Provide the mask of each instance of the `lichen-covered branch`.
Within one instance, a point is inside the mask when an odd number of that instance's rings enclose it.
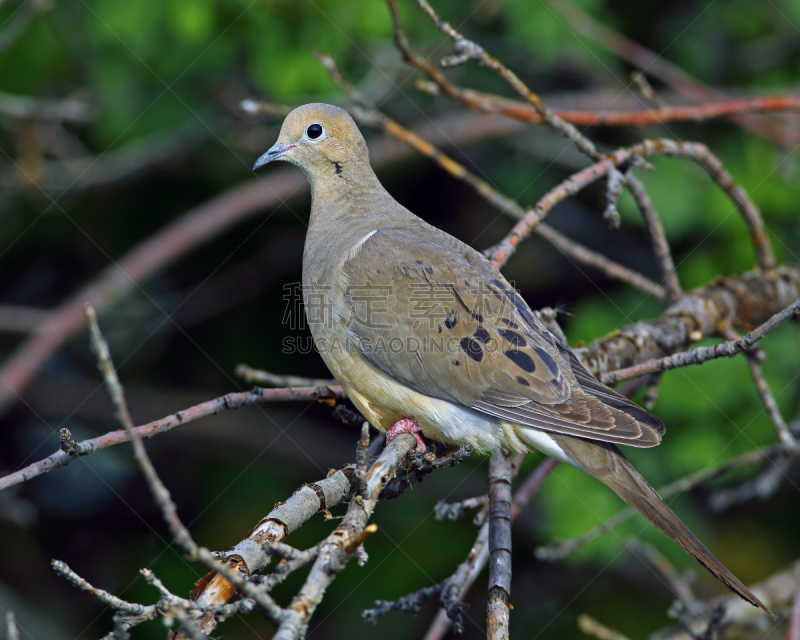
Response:
[[[236,545],[222,556],[221,561],[231,572],[244,578],[248,578],[263,570],[272,559],[269,551],[272,546],[283,541],[290,533],[296,530],[315,514],[328,511],[348,498],[353,491],[353,477],[356,465],[350,464],[321,480],[304,485],[285,501],[280,503],[271,511]],[[209,605],[226,603],[236,592],[236,588],[228,578],[218,573],[212,573],[198,582],[192,596],[198,604]],[[195,622],[204,633],[210,633],[216,625],[215,616],[206,614]]]
[[[402,434],[389,443],[379,459],[371,467],[367,475],[367,493],[352,500],[341,524],[320,545],[319,554],[303,586],[287,608],[285,616],[274,636],[274,640],[294,640],[302,636],[309,621],[330,583],[343,568],[365,538],[364,534],[380,493],[392,477],[405,456],[416,444],[411,434]]]
[[[786,266],[767,272],[756,271],[720,279],[683,297],[656,319],[626,326],[582,349],[576,349],[576,353],[587,367],[596,375],[601,374],[600,378],[606,385],[631,376],[616,378],[612,372],[662,358],[686,349],[693,343],[710,336],[716,335],[725,327],[752,327],[760,324],[794,304],[800,297],[800,267]]]

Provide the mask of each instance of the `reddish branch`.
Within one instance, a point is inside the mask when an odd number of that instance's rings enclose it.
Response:
[[[800,96],[783,96],[777,95],[716,101],[695,105],[686,105],[662,106],[641,110],[581,110],[553,109],[554,113],[564,121],[580,126],[644,126],[668,122],[683,121],[701,122],[709,119],[764,112],[800,111]],[[529,104],[469,89],[461,89],[460,99],[481,112],[500,114],[537,125],[543,121],[542,116]]]
[[[694,364],[700,364],[709,360],[721,357],[731,357],[748,349],[767,334],[795,315],[800,314],[800,298],[780,312],[773,315],[770,320],[738,339],[729,340],[718,345],[697,348],[667,357],[648,361],[634,366],[604,374],[601,378],[604,384],[615,384],[619,382],[650,373],[654,373]]]

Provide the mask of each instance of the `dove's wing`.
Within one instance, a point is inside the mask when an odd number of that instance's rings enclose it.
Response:
[[[357,244],[343,263],[344,307],[348,310],[347,331],[363,357],[390,376],[422,394],[449,401],[529,427],[594,439],[643,447],[659,444],[664,424],[637,405],[598,382],[561,343],[544,328],[521,297],[483,256],[445,233],[425,224],[421,234],[418,221],[413,227],[403,223],[378,228]]]

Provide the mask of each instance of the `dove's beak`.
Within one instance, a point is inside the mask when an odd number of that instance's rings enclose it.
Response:
[[[255,170],[264,165],[274,160],[280,159],[285,152],[297,146],[293,144],[277,144],[272,147],[264,154],[258,158],[253,168]]]

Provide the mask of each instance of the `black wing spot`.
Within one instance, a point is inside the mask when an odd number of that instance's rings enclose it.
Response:
[[[479,323],[483,323],[484,319],[483,315],[477,312],[471,311],[470,314],[474,320],[475,320]]]
[[[458,366],[459,366],[459,359],[458,361],[457,359],[452,361],[453,365]]]
[[[444,324],[448,329],[452,330],[456,325],[458,321],[456,317],[452,316],[453,317],[449,317],[444,320]]]
[[[437,334],[441,334],[442,330],[442,326],[440,325],[438,325],[437,328]]]
[[[519,325],[516,323],[510,320],[504,318],[500,318],[500,321],[507,325],[509,327],[513,329],[519,329]]]
[[[484,327],[480,326],[473,335],[473,337],[484,344],[488,344],[490,340],[490,335]]]
[[[558,376],[559,372],[558,366],[554,359],[545,350],[540,347],[536,346],[535,350],[539,356],[546,365],[550,371],[554,376]]]
[[[333,162],[333,163],[335,167],[335,171],[337,175],[342,173],[342,168],[340,163],[336,161]]]
[[[504,351],[504,355],[510,359],[513,363],[528,373],[533,373],[536,368],[534,361],[527,353],[515,349],[513,350]]]
[[[523,347],[527,345],[525,338],[521,335],[509,329],[499,329],[499,332],[503,338],[516,347]]]
[[[483,357],[483,350],[479,342],[469,336],[460,340],[460,345],[467,355],[475,361],[480,362]]]
[[[432,274],[433,272],[433,268],[429,266],[424,268],[426,269],[425,270],[428,274]]]
[[[522,385],[530,388],[530,384],[528,380],[521,376],[518,376],[516,379],[517,382]]]

